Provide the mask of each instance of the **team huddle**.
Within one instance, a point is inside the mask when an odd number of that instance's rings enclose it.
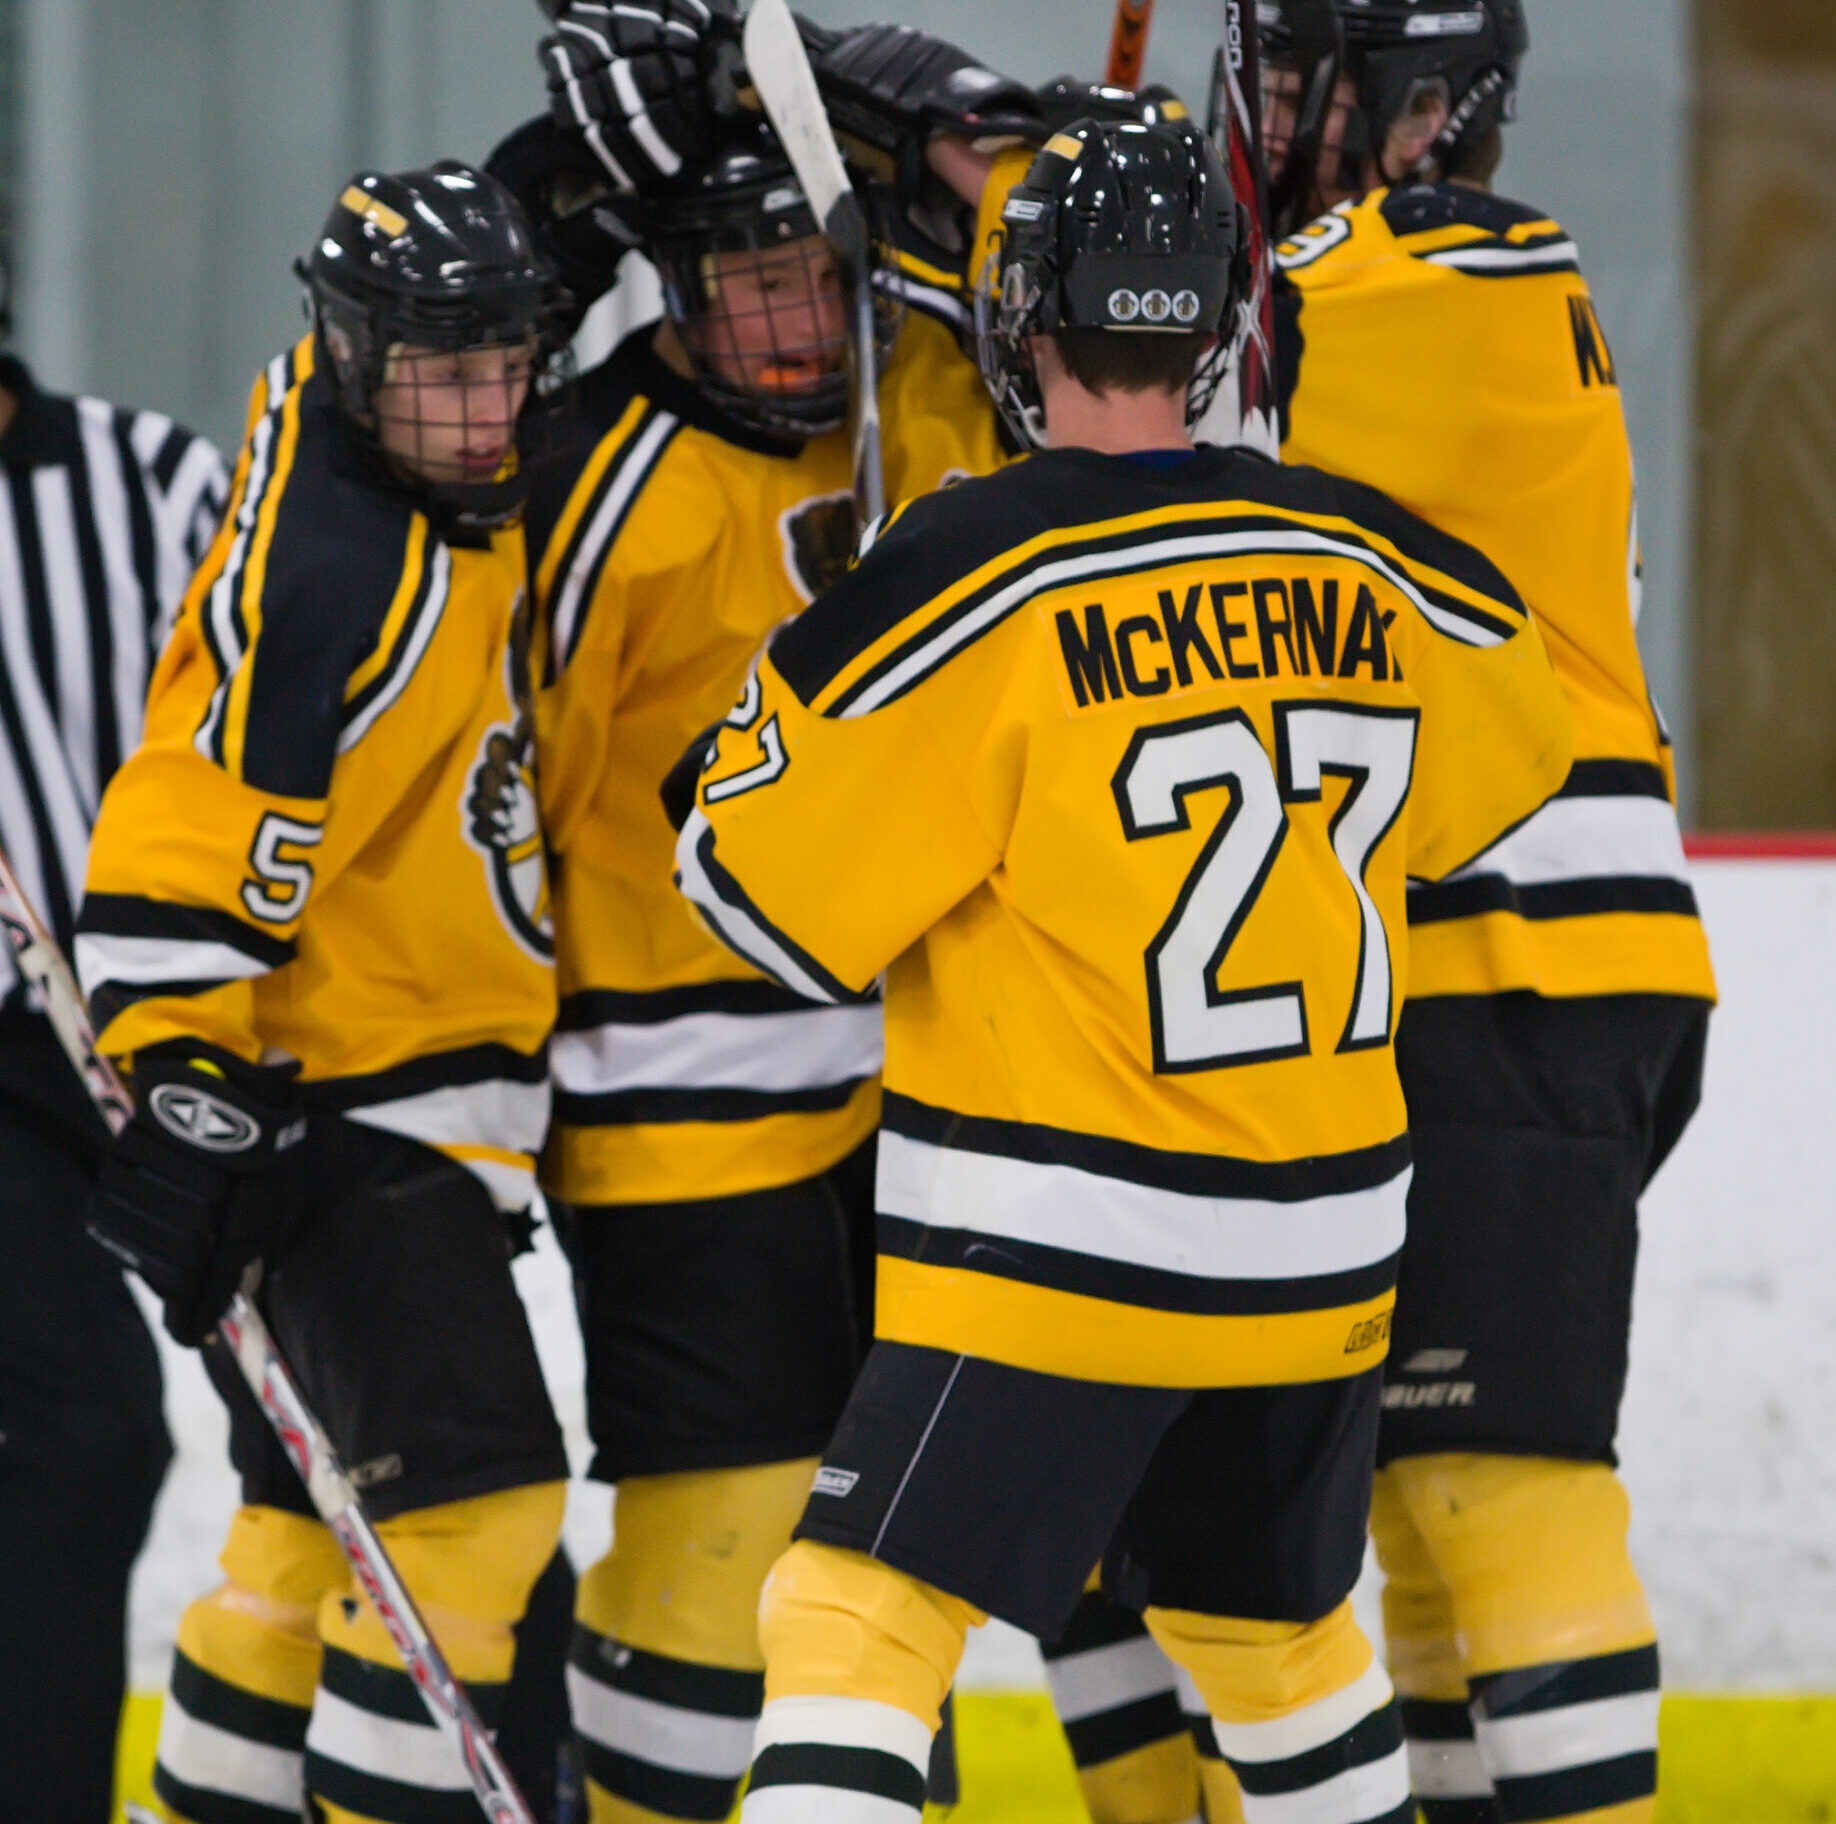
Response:
[[[1659,1665],[1614,1459],[1641,1192],[1696,1106],[1713,980],[1678,840],[1669,747],[1637,658],[1637,507],[1613,361],[1563,229],[1491,190],[1527,38],[1520,0],[1263,0],[1257,183],[1227,105],[1203,132],[1173,95],[1062,81],[1036,93],[911,27],[799,28],[873,251],[847,258],[749,79],[733,0],[570,0],[539,50],[554,104],[486,162],[352,177],[302,265],[311,329],[257,379],[227,511],[156,664],[142,737],[102,799],[75,946],[83,990],[138,1103],[89,1201],[91,1231],[140,1272],[225,1398],[242,1494],[214,1590],[181,1620],[155,1781],[168,1815],[197,1824],[475,1817],[474,1772],[434,1719],[216,1330],[254,1262],[262,1311],[448,1661],[489,1728],[513,1709],[526,1610],[556,1556],[569,1466],[511,1271],[538,1185],[573,1270],[596,1479],[617,1486],[613,1545],[580,1575],[565,1670],[572,1748],[595,1821],[722,1820],[886,1824],[919,1817],[967,1630],[996,1615],[1036,1635],[1096,1824],[1385,1824],[1653,1817]],[[576,379],[566,347],[633,249],[655,262],[665,311]],[[876,372],[885,513],[862,509],[862,371]],[[1368,1535],[1385,1576],[1381,1656],[1351,1613]]]

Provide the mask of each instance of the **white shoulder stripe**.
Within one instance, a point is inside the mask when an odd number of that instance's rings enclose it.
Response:
[[[450,591],[451,553],[443,541],[435,541],[426,561],[430,568],[427,595],[405,636],[405,643],[392,662],[385,686],[341,729],[336,752],[344,754],[360,742],[378,720],[403,694],[418,668],[444,614]]]
[[[597,573],[605,551],[617,533],[632,502],[680,421],[672,414],[658,410],[648,424],[613,462],[610,480],[584,533],[576,542],[557,593],[553,621],[556,668],[564,667],[576,642],[590,584]]]
[[[1119,571],[1256,552],[1316,553],[1350,559],[1371,570],[1400,591],[1435,629],[1469,646],[1488,647],[1503,643],[1501,633],[1425,597],[1403,570],[1367,547],[1300,528],[1286,532],[1265,530],[1176,536],[1118,551],[1089,553],[1030,568],[967,615],[911,649],[899,663],[850,700],[840,714],[849,718],[867,714],[908,690],[1030,598],[1066,584],[1091,581]]]
[[[1572,239],[1533,247],[1519,248],[1488,246],[1454,247],[1418,256],[1427,263],[1474,272],[1526,272],[1567,269],[1578,265],[1578,249]]]

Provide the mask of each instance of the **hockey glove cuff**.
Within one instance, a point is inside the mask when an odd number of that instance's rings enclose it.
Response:
[[[278,1254],[292,1237],[303,1209],[304,1182],[296,1160],[307,1126],[292,1086],[293,1068],[255,1067],[212,1045],[188,1043],[139,1054],[135,1074],[138,1103],[134,1119],[118,1136],[90,1197],[85,1216],[91,1236],[139,1273],[164,1304],[166,1329],[186,1347],[200,1343],[222,1317],[250,1261]]]

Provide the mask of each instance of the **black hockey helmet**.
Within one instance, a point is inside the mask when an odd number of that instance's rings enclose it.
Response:
[[[320,361],[334,382],[338,403],[354,435],[418,495],[472,526],[504,523],[518,512],[527,485],[509,454],[494,473],[473,478],[459,465],[421,457],[422,433],[452,432],[451,421],[419,416],[422,387],[410,370],[421,353],[450,356],[495,348],[527,349],[529,361],[523,412],[550,410],[560,373],[563,297],[553,264],[539,252],[520,205],[496,179],[456,161],[442,159],[427,169],[391,174],[360,172],[343,188],[308,258],[295,267],[306,287]],[[405,393],[410,403],[379,407],[384,387]],[[476,441],[501,438],[505,426],[479,427]]]
[[[834,262],[807,197],[769,124],[750,116],[732,124],[712,151],[685,167],[654,199],[648,249],[659,271],[665,307],[693,370],[698,389],[737,423],[798,441],[832,431],[844,422],[849,402],[847,277]],[[899,312],[887,292],[876,284],[876,339],[884,357],[897,331]]]
[[[1042,403],[1028,339],[1062,329],[1097,328],[1124,334],[1211,333],[1218,341],[1199,361],[1188,395],[1187,423],[1202,415],[1224,370],[1249,282],[1248,243],[1243,220],[1215,144],[1190,121],[1130,125],[1085,119],[1053,135],[1005,204],[999,242],[977,287],[977,347],[986,382],[1008,427],[1022,442],[1039,448],[1044,440]]]
[[[1432,174],[1456,175],[1468,154],[1499,125],[1515,117],[1517,77],[1529,43],[1523,0],[1333,0],[1343,26],[1346,70],[1358,88],[1358,111],[1345,143],[1347,156],[1360,162],[1380,152],[1391,130],[1430,88],[1439,88],[1447,108],[1447,122],[1415,171],[1384,174],[1386,182]],[[1258,0],[1264,43],[1281,60],[1283,38],[1299,38],[1301,15],[1317,8],[1321,0]]]

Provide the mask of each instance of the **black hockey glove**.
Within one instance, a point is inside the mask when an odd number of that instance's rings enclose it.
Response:
[[[1045,133],[1031,89],[982,66],[958,47],[911,27],[880,23],[833,32],[798,20],[834,131],[862,164],[908,199],[918,194],[923,178],[925,146],[936,135],[958,135],[985,149],[1015,140],[1043,142]]]
[[[138,1106],[133,1120],[118,1136],[89,1199],[86,1215],[90,1235],[136,1271],[164,1304],[166,1329],[180,1345],[196,1346],[216,1327],[250,1262],[280,1252],[296,1229],[303,1205],[303,1177],[294,1160],[307,1126],[291,1086],[292,1068],[253,1066],[211,1045],[188,1043],[139,1054],[135,1075]]]
[[[721,45],[738,40],[739,17],[733,0],[571,0],[555,16],[556,31],[541,41],[539,53],[550,92],[552,116],[561,127],[581,134],[617,191],[649,194],[712,144],[715,128],[713,80]]]
[[[650,210],[645,200],[631,193],[613,193],[606,172],[577,130],[560,128],[547,114],[526,121],[497,145],[483,168],[513,193],[531,221],[539,244],[555,263],[567,296],[561,311],[568,334],[575,331],[593,303],[615,284],[623,257],[646,238]]]

